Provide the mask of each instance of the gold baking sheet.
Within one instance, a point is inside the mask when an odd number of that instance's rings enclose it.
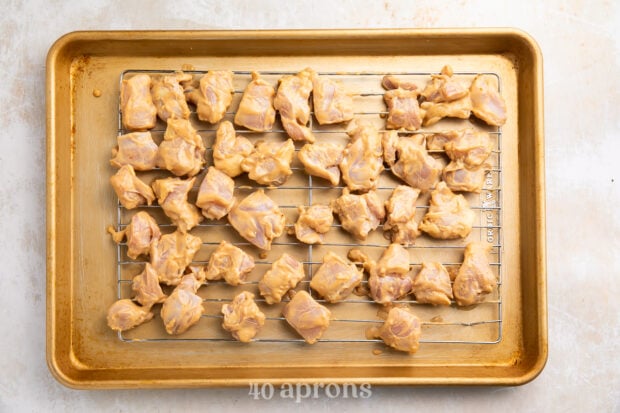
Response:
[[[247,384],[251,382],[340,382],[384,384],[519,384],[534,378],[545,364],[547,347],[544,236],[544,169],[542,125],[542,61],[536,45],[526,34],[513,30],[479,30],[311,31],[218,32],[77,32],[61,38],[49,51],[47,72],[48,124],[48,278],[47,325],[48,360],[52,373],[66,385],[82,388],[128,387],[179,387]],[[501,231],[495,231],[502,294],[489,298],[491,309],[482,318],[502,321],[493,325],[479,324],[444,333],[431,324],[419,352],[412,356],[388,350],[380,343],[365,341],[363,326],[333,323],[324,341],[312,346],[297,342],[280,322],[264,332],[266,340],[247,345],[231,342],[217,328],[217,319],[203,321],[182,340],[169,340],[154,321],[120,337],[105,325],[105,312],[124,287],[118,283],[117,251],[104,228],[118,222],[116,198],[107,181],[113,172],[107,162],[118,131],[118,86],[120,77],[129,69],[176,70],[189,63],[199,70],[218,69],[270,72],[297,71],[309,65],[319,72],[339,73],[355,85],[355,74],[436,72],[445,64],[451,64],[457,73],[497,73],[508,105],[508,122],[501,128],[501,150],[494,156],[501,172]],[[422,308],[423,322],[444,311],[443,320],[472,321],[467,311]],[[223,286],[206,286],[200,292],[224,297],[232,293]],[[368,307],[352,316],[363,319],[376,318],[376,307]],[[293,199],[308,203],[307,190],[291,191]],[[281,245],[265,258],[266,263],[284,250],[298,246]],[[306,187],[301,174],[286,184]],[[218,306],[206,301],[207,313],[216,315]],[[460,258],[455,249],[454,255],[442,260],[456,263]],[[481,222],[476,235],[482,236],[488,223]],[[319,246],[310,261],[318,261],[321,250]],[[211,228],[200,228],[208,239]],[[277,190],[282,202],[290,198]],[[92,94],[96,88],[103,93],[99,98]],[[200,254],[208,258],[208,244]],[[338,317],[352,317],[349,309]]]

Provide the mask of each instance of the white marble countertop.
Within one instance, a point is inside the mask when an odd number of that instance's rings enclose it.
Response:
[[[193,411],[288,410],[295,408],[305,411],[464,411],[620,411],[619,305],[620,289],[620,216],[618,212],[620,169],[617,158],[620,149],[620,3],[613,1],[425,1],[323,1],[303,2],[267,1],[158,1],[92,0],[87,2],[30,0],[4,2],[0,19],[2,42],[0,57],[7,82],[0,90],[2,135],[0,202],[0,253],[4,262],[0,283],[0,325],[4,335],[0,343],[0,412],[35,411]],[[223,389],[120,391],[73,391],[57,383],[48,372],[45,360],[45,56],[53,41],[69,31],[93,29],[213,29],[486,27],[517,27],[530,33],[542,48],[544,58],[547,201],[549,358],[544,372],[530,384],[512,388],[443,388],[375,387],[368,399],[319,398],[299,402],[274,397],[271,401],[253,401],[246,389]]]

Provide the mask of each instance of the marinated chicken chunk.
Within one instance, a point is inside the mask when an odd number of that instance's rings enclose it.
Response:
[[[451,191],[480,193],[484,184],[487,171],[489,170],[489,166],[485,164],[472,168],[465,165],[460,161],[453,161],[444,168],[443,175],[443,179]]]
[[[405,297],[410,292],[412,285],[412,280],[409,274],[409,252],[399,244],[393,243],[383,252],[381,257],[374,267],[371,267],[368,283],[371,298],[376,302],[380,304],[387,304]]]
[[[289,254],[285,253],[280,258],[273,262],[271,269],[267,271],[259,282],[258,286],[260,293],[268,304],[272,304],[281,302],[282,297],[291,289],[295,288],[300,281],[305,277],[304,269],[302,264]]]
[[[460,130],[449,130],[425,135],[427,148],[430,151],[443,151],[446,143],[459,138],[463,134],[470,129],[464,129]]]
[[[343,180],[351,191],[358,191],[365,192],[376,188],[380,173],[384,170],[382,157],[383,151],[381,136],[375,127],[370,122],[357,121],[347,132],[350,137],[350,141],[344,150],[343,158],[340,164],[340,168]]]
[[[250,292],[244,291],[235,296],[230,304],[224,304],[220,310],[224,317],[222,327],[227,331],[231,332],[233,337],[237,340],[243,342],[250,342],[259,332],[265,322],[265,314],[259,308],[254,301],[254,295]]]
[[[283,309],[283,315],[287,321],[308,344],[314,344],[320,339],[328,327],[330,322],[331,312],[324,306],[318,303],[305,291],[299,291]]]
[[[150,311],[150,307],[143,307],[138,305],[129,299],[121,299],[112,304],[108,310],[107,315],[107,324],[112,330],[119,331],[126,331],[152,319],[154,314]]]
[[[424,89],[421,94],[424,100],[420,107],[425,111],[424,122],[424,126],[428,126],[433,124],[445,117],[452,117],[466,119],[471,115],[472,106],[468,89],[462,85],[459,81],[453,78],[453,72],[451,66],[444,66],[440,75],[435,75],[431,76],[431,80]]]
[[[464,261],[460,268],[454,281],[453,292],[457,305],[462,306],[467,306],[479,303],[484,301],[486,295],[492,292],[497,282],[497,278],[490,265],[488,255],[490,246],[477,242],[472,242],[466,246],[464,254]]]
[[[191,75],[187,75],[182,73],[178,73],[173,75],[165,75],[153,78],[151,89],[151,95],[155,106],[157,110],[157,114],[163,121],[167,122],[169,118],[174,117],[181,119],[188,119],[190,115],[190,111],[185,97],[183,88],[179,82],[182,81],[187,81],[191,79]]]
[[[277,186],[284,184],[292,173],[291,164],[295,151],[294,144],[290,138],[283,142],[279,141],[261,141],[257,142],[252,153],[246,157],[241,162],[241,167],[243,171],[248,172],[248,177],[253,180],[262,185]]]
[[[452,161],[460,161],[466,166],[470,168],[474,168],[483,164],[489,157],[493,149],[493,145],[490,137],[487,132],[480,131],[476,131],[472,129],[465,129],[460,131],[457,137],[446,142],[444,146],[446,153]]]
[[[472,106],[472,111],[475,116],[490,125],[500,126],[505,123],[507,118],[505,101],[499,93],[498,85],[498,81],[496,77],[492,75],[478,75],[473,81],[470,87],[470,91]]]
[[[342,195],[331,203],[332,210],[337,214],[343,229],[350,233],[356,238],[360,240],[365,240],[370,232],[378,227],[381,222],[385,217],[385,210],[383,204],[375,191],[371,191],[363,195],[350,194],[348,189],[345,188]]]
[[[295,141],[302,141],[313,143],[316,139],[307,125],[310,118],[310,114],[309,97],[312,90],[311,69],[306,69],[295,75],[290,75],[284,76],[279,80],[279,84],[276,96],[274,102],[274,108],[279,111],[282,124],[288,135]]]
[[[363,276],[362,272],[358,270],[355,264],[351,263],[330,251],[323,258],[323,262],[312,278],[310,285],[315,291],[327,301],[333,303],[341,301],[348,297],[355,288],[361,283]]]
[[[234,119],[235,124],[254,131],[263,132],[272,130],[275,120],[275,110],[273,106],[275,93],[274,87],[259,77],[258,73],[252,71],[252,81],[249,83],[244,92]]]
[[[195,255],[202,245],[201,239],[188,233],[184,233],[176,231],[172,233],[163,235],[159,240],[154,240],[151,246],[150,255],[150,264],[156,272],[159,278],[159,282],[168,285],[178,285],[185,270],[192,261]]]
[[[298,158],[303,165],[307,174],[319,177],[328,180],[332,185],[336,186],[340,181],[340,171],[339,166],[342,161],[344,148],[340,145],[328,142],[319,142],[321,143],[308,144],[304,145],[298,152]]]
[[[208,219],[217,220],[225,216],[230,210],[234,204],[235,200],[233,195],[234,191],[234,180],[224,173],[213,167],[209,167],[200,186],[197,197],[196,206],[201,208],[203,215]]]
[[[430,126],[447,117],[464,119],[468,119],[471,115],[472,107],[470,96],[466,96],[460,99],[448,102],[435,103],[431,102],[424,102],[419,105],[424,112],[424,119],[423,126]]]
[[[461,195],[454,194],[447,186],[445,182],[440,182],[437,187],[431,194],[429,210],[423,218],[419,226],[422,231],[437,239],[451,239],[464,238],[471,232],[475,216],[466,199]]]
[[[469,93],[468,89],[460,82],[453,78],[453,69],[449,66],[444,66],[439,75],[431,75],[431,81],[429,82],[421,93],[421,95],[425,101],[438,103],[441,102],[449,102],[466,97]]]
[[[299,215],[298,219],[294,226],[296,238],[300,241],[307,244],[323,244],[325,234],[329,231],[333,223],[333,213],[331,207],[327,205],[316,204],[309,207],[303,206],[298,206]]]
[[[391,168],[392,173],[407,183],[411,187],[426,191],[435,187],[439,181],[443,167],[444,166],[441,161],[429,155],[424,146],[422,136],[404,137],[399,137],[396,131],[389,131],[384,133],[383,138],[384,159]]]
[[[113,158],[110,160],[110,164],[118,169],[124,165],[131,165],[136,171],[145,171],[154,169],[157,165],[158,147],[154,142],[152,138],[151,133],[147,132],[134,132],[119,136],[117,137],[118,146],[112,150],[112,154]]]
[[[196,294],[197,291],[201,284],[195,279],[193,274],[188,274],[183,276],[179,284],[170,295],[163,303],[161,311],[161,317],[167,333],[171,335],[175,335],[182,334],[199,321],[204,312],[204,308],[202,304],[202,298]]]
[[[158,224],[146,211],[140,211],[133,215],[128,225],[120,231],[116,232],[113,227],[109,227],[108,231],[112,236],[113,240],[117,243],[121,243],[125,238],[127,246],[127,256],[135,260],[141,254],[148,255],[151,245],[155,240],[160,238],[161,234]]]
[[[196,178],[184,180],[176,178],[157,179],[152,185],[154,192],[157,196],[158,202],[164,212],[177,227],[179,231],[186,232],[190,230],[201,222],[203,218],[196,207],[188,202],[188,193],[192,188]]]
[[[419,345],[419,340],[421,333],[421,322],[417,316],[415,316],[409,308],[397,307],[393,307],[389,312],[387,318],[380,328],[375,327],[370,329],[368,333],[370,337],[374,337],[382,339],[385,344],[399,351],[407,352],[412,354],[418,351]]]
[[[266,195],[262,189],[260,189],[251,194],[240,202],[236,203],[228,214],[228,220],[241,236],[259,248],[266,250],[270,250],[272,241],[283,233],[285,225],[285,216],[275,202]]]
[[[163,141],[159,146],[158,157],[158,166],[167,170],[178,176],[182,176],[187,175],[191,177],[199,173],[205,162],[205,153],[206,149],[203,141],[201,137],[192,126],[190,121],[186,119],[169,118]]]
[[[205,274],[206,280],[219,280],[223,279],[229,284],[234,286],[243,284],[249,274],[255,267],[254,259],[248,254],[241,249],[224,240],[223,239],[211,255],[208,264]]]
[[[339,82],[334,81],[325,76],[320,76],[313,72],[312,78],[313,88],[313,107],[315,116],[317,120],[321,125],[345,122],[353,119],[353,99],[351,94],[347,93],[343,85]]]
[[[349,258],[354,261],[363,263],[365,269],[369,274],[368,284],[370,292],[370,297],[376,302],[380,304],[388,304],[402,298],[410,292],[412,285],[412,280],[409,275],[409,254],[406,249],[399,244],[393,243],[383,252],[383,254],[377,263],[359,250],[355,249],[349,252]]]
[[[142,205],[151,205],[155,198],[153,191],[150,187],[137,177],[132,166],[130,165],[124,165],[110,178],[110,182],[122,206],[128,209],[133,209]]]
[[[417,223],[415,219],[416,207],[416,202],[421,190],[412,188],[406,185],[399,185],[393,191],[385,206],[387,213],[387,220],[383,227],[384,231],[389,231],[391,234],[391,242],[408,246],[414,245],[416,239],[420,234]]]
[[[135,295],[134,299],[139,302],[143,306],[149,308],[155,304],[162,303],[167,297],[163,292],[159,282],[159,278],[156,270],[152,267],[150,263],[146,263],[143,271],[132,279],[132,290]]]
[[[233,73],[229,71],[208,71],[200,80],[198,89],[191,87],[186,88],[185,92],[188,100],[196,105],[196,112],[198,119],[214,124],[220,121],[224,116],[232,101],[232,97],[234,92],[233,81]]]
[[[422,304],[445,305],[450,305],[451,299],[453,298],[451,281],[449,273],[441,263],[437,262],[423,262],[421,269],[416,275],[413,280],[412,292],[415,296],[417,302]]]
[[[409,81],[405,81],[395,76],[391,75],[387,75],[382,78],[382,85],[384,89],[388,90],[392,90],[400,88],[406,90],[412,91],[418,89],[417,85],[414,83]]]
[[[153,102],[150,90],[152,82],[151,77],[147,74],[138,74],[123,80],[120,93],[121,97],[121,110],[123,127],[128,130],[137,131],[151,129],[155,126],[157,110]]]
[[[236,177],[242,173],[241,162],[254,151],[254,147],[248,139],[240,136],[236,136],[234,128],[231,122],[227,121],[222,121],[219,126],[216,133],[216,139],[213,148],[213,158],[214,166],[232,178]]]
[[[418,101],[419,92],[416,90],[409,90],[398,88],[393,90],[389,90],[385,92],[384,97],[388,110],[388,114],[386,126],[387,129],[402,129],[412,131],[418,130],[421,126],[426,112],[420,108]]]

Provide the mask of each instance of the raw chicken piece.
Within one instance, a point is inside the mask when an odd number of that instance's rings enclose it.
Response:
[[[425,115],[425,111],[421,110],[417,99],[419,94],[418,90],[406,90],[398,87],[397,89],[385,91],[384,98],[388,108],[388,114],[386,126],[387,129],[403,129],[413,131],[420,128]]]
[[[334,81],[324,76],[319,76],[315,73],[312,74],[313,92],[313,107],[315,116],[317,120],[321,125],[345,122],[353,119],[353,99],[351,95],[347,93],[342,84]]]
[[[183,119],[169,118],[166,131],[164,135],[164,141],[160,144],[158,154],[158,166],[171,171],[174,175],[179,176],[187,175],[191,177],[199,173],[205,162],[205,153],[206,149],[203,141],[201,137],[192,126],[189,120]]]
[[[421,104],[421,108],[426,111],[424,118],[424,126],[428,126],[433,124],[445,117],[453,117],[465,119],[470,117],[472,106],[468,89],[463,86],[459,81],[452,78],[453,73],[451,66],[444,66],[440,75],[433,75],[429,83],[421,94],[425,101]]]
[[[483,302],[486,295],[492,292],[494,287],[497,283],[497,279],[489,263],[488,253],[491,246],[476,242],[472,242],[466,246],[464,254],[464,261],[460,268],[454,281],[453,290],[454,295],[457,305],[462,306],[467,306]]]
[[[311,69],[305,69],[294,76],[290,75],[284,76],[279,80],[279,85],[274,102],[274,108],[279,111],[283,127],[291,138],[296,141],[303,141],[312,143],[316,140],[307,124],[310,118],[310,114],[309,97],[312,90]]]
[[[321,143],[308,144],[304,145],[297,154],[300,161],[304,166],[307,174],[326,179],[334,186],[338,185],[340,178],[340,171],[339,166],[343,158],[343,154],[344,148],[340,145],[328,142],[319,142]]]
[[[230,210],[234,204],[235,200],[233,195],[234,189],[234,180],[224,173],[213,167],[209,167],[199,189],[197,197],[196,206],[201,208],[203,215],[208,219],[216,220],[225,216]]]
[[[363,276],[362,272],[353,264],[330,251],[323,258],[323,262],[313,277],[310,284],[311,288],[318,292],[326,301],[333,303],[341,301],[348,297],[354,289],[361,283]]]
[[[252,72],[252,80],[246,88],[234,118],[234,123],[254,131],[263,132],[271,130],[275,121],[275,110],[273,106],[275,91],[274,87],[259,77],[258,72]]]
[[[435,187],[439,181],[443,167],[442,162],[428,154],[423,143],[423,136],[403,137],[399,137],[396,131],[386,131],[383,136],[383,141],[384,157],[386,162],[391,168],[392,173],[403,180],[412,187],[422,191],[426,191]]]
[[[283,309],[283,315],[287,321],[303,338],[309,344],[313,344],[318,341],[328,327],[330,322],[331,312],[325,307],[317,302],[305,291],[299,291]]]
[[[168,298],[165,299],[161,311],[161,317],[168,334],[175,335],[182,334],[199,321],[204,312],[204,308],[202,304],[202,298],[196,294],[197,291],[200,286],[192,274],[188,274],[182,277],[181,281]]]
[[[412,354],[418,351],[419,345],[419,338],[421,334],[421,323],[418,317],[413,314],[409,308],[393,307],[389,312],[387,318],[382,326],[378,328],[376,327],[369,329],[368,335],[371,337],[381,338],[385,344],[399,351],[403,351]]]
[[[480,193],[484,184],[486,174],[490,167],[486,164],[481,165],[473,168],[468,167],[460,161],[453,161],[447,165],[443,172],[443,179],[451,191],[459,191]]]
[[[423,125],[426,126],[431,126],[446,117],[465,119],[470,118],[472,107],[470,96],[466,96],[455,101],[438,103],[424,102],[419,105],[425,114]]]
[[[418,303],[438,305],[450,305],[451,299],[453,298],[451,282],[449,274],[445,267],[440,262],[423,262],[421,269],[414,277],[412,291]]]
[[[150,263],[146,263],[143,271],[132,279],[132,289],[135,294],[134,299],[147,308],[149,308],[158,303],[162,303],[167,297],[163,292],[159,283],[159,279],[157,273]]]
[[[434,133],[425,135],[427,148],[430,151],[443,151],[446,143],[459,138],[467,129],[460,130],[451,130]]]
[[[128,225],[123,230],[116,232],[112,226],[108,227],[108,231],[112,236],[113,240],[117,243],[121,243],[126,237],[127,251],[127,256],[135,260],[141,254],[148,255],[151,245],[155,240],[160,238],[161,233],[156,221],[145,211],[140,211],[133,215]]]
[[[213,156],[214,166],[232,178],[236,177],[242,173],[241,162],[254,151],[254,147],[250,141],[243,137],[235,135],[235,131],[232,123],[228,121],[222,121],[217,130],[216,135],[216,139],[213,148]]]
[[[174,75],[165,75],[154,78],[151,88],[151,95],[156,108],[159,118],[167,122],[169,118],[174,117],[181,119],[188,119],[190,115],[190,111],[186,101],[183,89],[179,82],[182,81],[187,81],[191,79],[191,75],[187,75],[182,73],[178,73]]]
[[[163,235],[159,240],[154,240],[151,246],[150,255],[150,264],[156,272],[159,278],[159,282],[168,285],[178,285],[185,270],[192,260],[202,244],[201,239],[188,233],[183,233],[176,231],[172,233]]]
[[[186,88],[185,92],[188,100],[196,105],[196,112],[199,119],[214,124],[220,121],[224,116],[232,101],[232,96],[234,92],[233,81],[233,73],[229,71],[208,71],[200,80],[198,89],[191,87]]]
[[[176,178],[157,179],[152,185],[154,191],[157,196],[159,204],[165,213],[178,228],[179,231],[186,232],[190,230],[203,220],[203,218],[196,207],[187,201],[189,192],[192,188],[196,178],[184,180]]]
[[[360,240],[365,240],[370,232],[378,227],[381,222],[385,217],[385,211],[384,206],[375,191],[371,191],[365,194],[360,195],[350,194],[348,189],[345,188],[342,195],[331,203],[332,209],[338,216],[343,229],[344,229]]]
[[[152,99],[150,91],[152,80],[148,74],[138,74],[127,79],[123,80],[120,93],[121,97],[121,108],[123,128],[130,130],[143,130],[152,129],[156,123],[156,115],[157,111]]]
[[[388,304],[405,296],[411,291],[412,281],[409,275],[409,252],[399,244],[392,243],[383,253],[378,263],[359,250],[355,249],[349,252],[349,259],[363,264],[364,268],[369,274],[368,284],[370,291],[370,297],[376,302],[380,304]]]
[[[380,276],[371,274],[368,280],[368,284],[370,292],[370,296],[376,303],[383,304],[389,304],[406,296],[411,291],[412,281],[410,277],[405,277],[388,274],[384,276]]]
[[[154,143],[151,134],[148,130],[147,132],[135,132],[122,135],[117,137],[118,146],[112,150],[112,154],[113,158],[110,160],[110,164],[118,169],[124,165],[131,165],[135,170],[142,171],[153,170],[157,165],[158,146]]]
[[[470,168],[474,168],[483,164],[491,154],[493,145],[490,137],[487,132],[480,131],[476,131],[472,129],[465,129],[459,132],[458,137],[445,143],[444,148],[447,154],[452,161],[462,161],[464,165]]]
[[[291,164],[295,149],[294,144],[290,138],[283,142],[277,141],[261,141],[257,142],[252,153],[243,159],[241,163],[242,170],[248,173],[249,178],[263,185],[276,186],[283,185],[292,173]]]
[[[254,301],[254,295],[250,292],[244,291],[234,297],[231,304],[224,304],[221,309],[224,319],[222,326],[225,330],[231,332],[233,337],[237,340],[243,342],[250,342],[257,334],[265,322],[265,315],[259,308]]]
[[[321,244],[324,240],[324,236],[330,229],[333,222],[333,213],[331,207],[327,205],[316,204],[309,207],[303,206],[298,206],[299,217],[294,227],[295,229],[295,234],[299,241],[308,244]]]
[[[403,81],[403,80],[392,75],[385,75],[382,80],[382,86],[387,90],[392,90],[400,88],[406,90],[412,91],[418,89],[417,85],[412,82]]]
[[[412,285],[412,280],[409,275],[409,254],[407,250],[399,244],[392,243],[383,253],[379,261],[375,264],[371,261],[367,267],[370,267],[368,283],[371,298],[376,302],[380,304],[388,304],[405,296],[410,292]]]
[[[295,288],[300,281],[305,277],[304,269],[302,264],[290,255],[285,253],[280,258],[273,262],[271,269],[264,274],[258,285],[260,293],[268,304],[272,304],[281,302],[282,297],[291,289]]]
[[[270,250],[272,241],[283,233],[285,225],[285,216],[275,202],[266,195],[261,188],[244,199],[240,202],[235,204],[228,215],[228,220],[241,236],[259,248],[266,250]]]
[[[449,66],[444,66],[439,75],[431,75],[431,81],[426,86],[421,95],[425,101],[438,103],[443,102],[449,102],[460,99],[468,95],[469,93],[468,89],[462,85],[459,81],[453,78],[453,69]]]
[[[211,255],[208,264],[204,277],[208,280],[219,280],[223,279],[229,284],[234,286],[239,285],[244,283],[248,275],[255,267],[254,259],[248,254],[241,249],[223,240]]]
[[[384,170],[382,157],[383,150],[381,137],[376,128],[370,122],[357,121],[347,132],[351,138],[343,153],[343,158],[339,166],[342,173],[343,180],[351,191],[358,191],[365,192],[376,188],[380,173]]]
[[[408,251],[402,246],[396,243],[392,243],[385,250],[377,263],[375,271],[378,276],[393,275],[404,277],[410,272],[410,260]]]
[[[126,331],[152,319],[154,314],[150,311],[150,307],[143,307],[136,304],[130,299],[117,300],[108,310],[107,317],[107,324],[112,330],[119,331]]]
[[[470,91],[472,106],[472,111],[475,116],[490,125],[499,126],[503,125],[507,119],[505,102],[498,91],[498,81],[496,77],[492,75],[478,75],[473,81],[470,87]]]
[[[451,239],[464,238],[471,232],[475,216],[466,199],[461,195],[454,194],[447,186],[445,182],[440,182],[435,190],[431,193],[431,197],[429,209],[419,225],[420,229],[434,238],[441,239]]]
[[[124,165],[110,178],[110,182],[117,195],[120,202],[126,209],[133,209],[144,204],[151,205],[155,197],[153,191],[150,187],[137,177],[133,168],[131,165]]]
[[[391,242],[408,246],[414,245],[416,239],[420,234],[416,220],[415,222],[416,205],[416,201],[420,193],[420,190],[412,188],[406,185],[399,185],[394,190],[385,205],[387,213],[387,220],[383,227],[384,231],[391,231]]]

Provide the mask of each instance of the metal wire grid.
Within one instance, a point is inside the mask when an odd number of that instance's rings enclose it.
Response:
[[[496,163],[487,174],[487,183],[496,181],[497,185],[485,186],[480,195],[480,206],[470,207],[478,212],[480,225],[474,225],[481,237],[486,230],[487,241],[492,242],[493,255],[498,259],[490,264],[497,270],[497,300],[486,300],[484,305],[496,305],[496,316],[488,319],[455,322],[435,321],[423,321],[422,325],[428,327],[460,327],[465,328],[481,325],[496,325],[496,339],[465,340],[451,339],[421,339],[419,343],[460,344],[495,344],[502,340],[502,236],[501,209],[502,205],[501,156],[502,129],[498,127],[495,131],[487,131],[496,137]],[[307,259],[301,262],[308,268],[307,277],[299,283],[296,289],[305,288],[320,304],[330,304],[315,295],[309,286],[315,266],[320,266],[323,262],[313,259],[313,246],[297,242],[289,242],[276,239],[272,242],[273,246],[295,247],[306,250]],[[127,337],[120,331],[117,335],[122,342],[136,342],[200,341],[211,342],[238,342],[232,338],[210,337],[189,338],[181,336],[151,337]],[[379,85],[383,76],[387,74],[399,76],[430,76],[436,72],[358,72],[354,73],[332,72],[317,72],[323,76],[376,78]],[[314,183],[312,175],[307,175],[307,185],[280,186],[276,190],[307,190],[308,205],[313,205],[313,190],[334,190],[334,198],[339,196],[344,186],[329,186]],[[132,281],[123,277],[124,267],[142,261],[123,259],[122,248],[126,248],[126,243],[119,243],[116,250],[117,272],[117,298],[122,298],[122,287]],[[383,323],[381,319],[357,318],[353,309],[350,318],[330,318],[330,328],[336,328],[341,323],[353,323],[375,325]],[[360,243],[351,238],[351,242],[325,243],[321,247],[343,247],[386,248],[390,243]],[[318,342],[332,342],[351,343],[365,342],[374,343],[382,340],[367,338],[322,338]],[[260,335],[252,341],[267,343],[280,342],[303,343],[302,338],[264,337]],[[176,73],[172,70],[152,70],[130,69],[121,73],[120,84],[126,75],[145,73],[153,75]],[[314,128],[312,111],[309,126],[314,134],[341,134],[345,131],[341,128]],[[464,249],[463,245],[414,245],[406,249]],[[373,301],[369,298],[349,298],[338,305],[367,305]],[[501,79],[498,74],[491,72],[453,72],[458,76],[474,76],[481,73],[496,76],[501,94]],[[217,221],[198,224],[196,228],[231,227],[228,222]],[[124,207],[119,202],[117,208],[117,232],[127,226],[122,219]],[[232,301],[232,296],[226,297],[204,298],[202,303],[224,303]],[[367,115],[385,117],[388,110],[354,112],[355,116]],[[354,97],[383,97],[383,92],[363,92],[354,94]],[[260,75],[281,76],[297,73],[286,71],[263,71]],[[122,127],[122,116],[119,103],[118,120],[118,135],[129,133]],[[218,126],[202,123],[206,128],[197,128],[198,133],[213,132]],[[266,316],[266,322],[287,323],[283,316],[272,317]],[[394,304],[423,305],[412,299],[396,300]],[[263,133],[239,128],[236,134],[259,135]],[[257,185],[251,187],[236,185],[235,190],[254,190],[266,187]],[[201,316],[206,319],[222,319],[224,315],[208,313]],[[274,129],[268,133],[288,137],[284,129]],[[398,134],[407,135],[430,133],[426,129],[413,132],[403,132]],[[250,76],[251,71],[233,71],[234,76]],[[202,76],[208,71],[192,70],[183,72]],[[377,186],[377,191],[391,191],[395,186]],[[283,209],[296,209],[299,203],[278,206]],[[255,264],[272,265],[272,260],[255,260]],[[203,241],[203,245],[219,245],[219,240]],[[209,260],[194,260],[191,264],[206,265]],[[462,262],[441,262],[446,266],[458,266]],[[159,223],[160,228],[175,228],[173,224]],[[304,173],[301,167],[292,167],[294,174]],[[484,225],[482,221],[486,212],[492,218]],[[238,246],[253,246],[248,242],[234,242]],[[410,266],[420,266],[424,260],[410,262]],[[254,300],[265,305],[265,300],[258,295]],[[417,205],[416,209],[428,210],[428,205]],[[152,132],[163,132],[165,127],[156,127]],[[149,209],[162,209],[157,205],[141,207]],[[243,285],[257,285],[259,281],[250,281]],[[233,116],[236,112],[228,109],[226,116]],[[208,285],[225,283],[223,281],[210,281]],[[239,96],[244,92],[240,89],[233,92]],[[340,224],[335,221],[332,227],[341,228]],[[286,230],[295,225],[287,223]],[[207,147],[207,154],[211,151],[212,147]],[[285,296],[283,304],[289,301]],[[445,151],[428,151],[432,153]],[[363,279],[362,284],[368,283]]]

